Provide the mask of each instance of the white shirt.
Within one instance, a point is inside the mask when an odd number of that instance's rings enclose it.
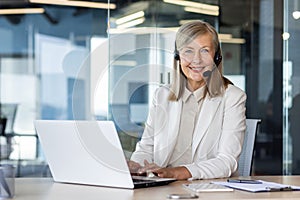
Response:
[[[193,135],[195,127],[199,114],[203,102],[204,88],[206,87],[202,87],[193,92],[189,91],[186,87],[182,97],[183,103],[180,121],[178,138],[172,155],[169,162],[169,166],[172,167],[180,166],[180,165],[192,163],[192,143]]]

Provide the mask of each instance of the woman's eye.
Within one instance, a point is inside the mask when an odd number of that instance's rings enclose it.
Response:
[[[208,49],[201,49],[200,52],[203,53],[208,53],[209,52]]]
[[[184,53],[187,54],[192,54],[194,52],[191,50],[185,50]]]

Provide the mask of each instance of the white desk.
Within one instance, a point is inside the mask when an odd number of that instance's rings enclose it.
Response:
[[[68,199],[77,200],[104,200],[108,199],[115,200],[129,200],[133,199],[138,200],[140,199],[145,200],[167,200],[166,196],[171,193],[188,193],[188,191],[180,186],[188,181],[177,181],[166,186],[154,187],[149,188],[132,190],[100,187],[70,184],[54,183],[52,179],[48,178],[16,178],[15,193],[16,194],[14,199],[21,200],[70,200]],[[232,192],[203,193],[199,194],[199,199],[217,200],[220,199],[241,199],[245,200],[256,199],[300,199],[300,191],[254,193],[236,190]],[[258,177],[253,177],[251,178],[281,183],[300,186],[300,176],[262,176]],[[194,182],[206,182],[210,180],[196,181]],[[221,181],[223,179],[216,179]]]

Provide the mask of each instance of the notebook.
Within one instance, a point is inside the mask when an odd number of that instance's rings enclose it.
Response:
[[[82,121],[60,120],[35,120],[34,124],[46,159],[55,182],[82,184],[132,189],[153,186],[158,186],[168,184],[176,180],[175,179],[152,177],[142,177],[138,176],[132,177],[129,170],[114,123],[111,121]]]

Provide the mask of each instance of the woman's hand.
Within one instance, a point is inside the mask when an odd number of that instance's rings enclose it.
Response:
[[[146,175],[150,172],[151,172],[159,177],[164,178],[174,178],[178,180],[184,180],[192,177],[192,176],[186,167],[180,166],[181,167],[166,168],[162,168],[157,165],[154,163],[150,163],[146,160],[144,160],[144,166],[141,166],[140,164],[133,161],[127,161],[128,166],[130,170],[130,172],[139,175]]]
[[[181,167],[165,168],[161,168],[154,171],[152,172],[156,174],[157,174],[158,177],[165,178],[174,178],[178,180],[184,180],[192,177],[191,173],[189,171],[186,167],[180,166]]]
[[[130,160],[128,161],[127,162],[128,166],[130,170],[131,174],[142,176],[148,176],[148,172],[149,173],[158,169],[160,169],[160,167],[154,163],[150,163],[146,160],[144,160],[144,166],[142,166],[138,163]]]
[[[147,174],[148,172],[152,172],[161,168],[162,167],[160,167],[154,163],[150,163],[146,160],[144,160],[144,167],[141,167],[138,171],[138,173],[143,174]]]
[[[138,163],[130,160],[126,162],[128,163],[127,164],[131,173],[138,173],[139,169],[143,167]]]

